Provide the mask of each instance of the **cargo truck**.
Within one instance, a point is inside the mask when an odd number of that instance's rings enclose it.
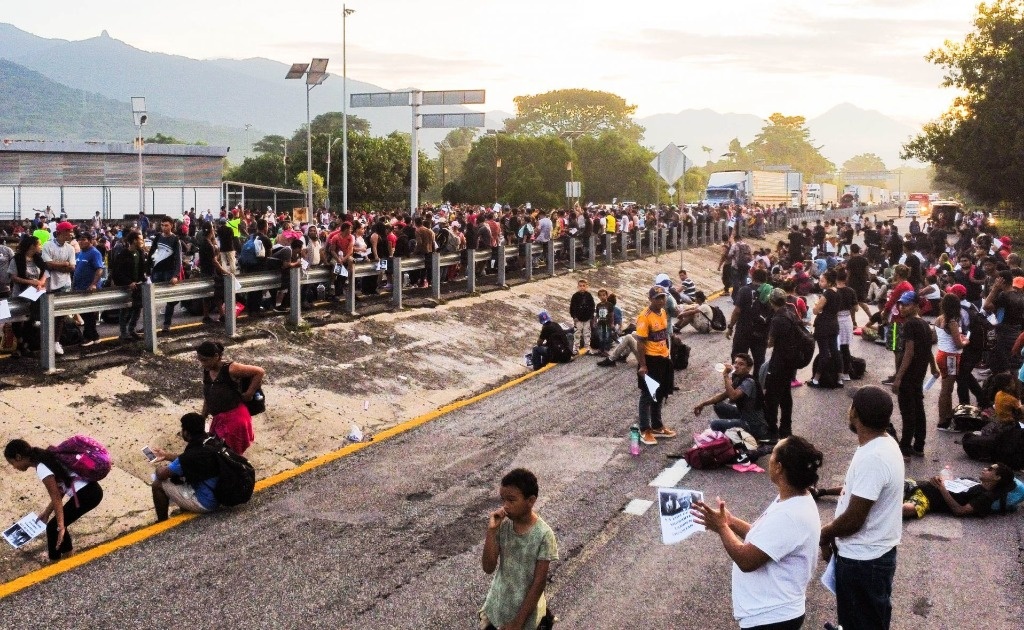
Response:
[[[791,203],[792,199],[788,188],[787,173],[767,171],[721,171],[710,174],[703,200],[704,205],[715,207],[726,206],[730,204],[750,206],[756,204],[767,206],[774,206]]]
[[[830,204],[834,204],[838,203],[838,189],[836,185],[827,183],[816,184],[807,184],[805,188],[805,192],[807,208],[811,210],[821,210]]]

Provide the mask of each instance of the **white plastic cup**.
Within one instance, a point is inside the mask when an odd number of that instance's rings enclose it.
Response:
[[[715,372],[719,373],[723,373],[725,370],[725,365],[722,363],[715,363],[714,368]]]

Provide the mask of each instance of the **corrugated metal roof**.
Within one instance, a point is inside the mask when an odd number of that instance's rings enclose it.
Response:
[[[138,155],[132,143],[73,141],[41,141],[4,139],[0,144],[0,152],[13,153],[76,153],[99,154],[125,154]],[[149,143],[144,146],[143,155],[189,156],[226,158],[230,148],[226,147],[191,145],[174,145]]]

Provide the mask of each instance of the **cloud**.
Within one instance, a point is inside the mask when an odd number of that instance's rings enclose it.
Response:
[[[386,76],[410,83],[432,83],[432,77],[442,74],[453,75],[464,73],[489,72],[497,67],[487,60],[465,56],[429,56],[424,51],[410,52],[397,52],[392,50],[368,48],[349,44],[347,52],[348,73],[351,77],[354,71],[362,77]],[[310,51],[318,51],[315,56],[323,55],[331,58],[331,70],[338,73],[341,68],[342,48],[339,41],[307,42],[284,42],[270,45],[274,48],[284,51],[293,56],[293,51],[301,51],[308,56]]]

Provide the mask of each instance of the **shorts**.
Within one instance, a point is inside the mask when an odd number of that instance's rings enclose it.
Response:
[[[198,501],[194,487],[187,483],[176,484],[169,480],[164,480],[161,485],[170,502],[177,506],[183,511],[195,513],[207,513],[212,511],[205,507]]]
[[[961,356],[961,353],[948,353],[938,349],[936,356],[936,361],[942,378],[951,377],[955,377],[958,375]]]

